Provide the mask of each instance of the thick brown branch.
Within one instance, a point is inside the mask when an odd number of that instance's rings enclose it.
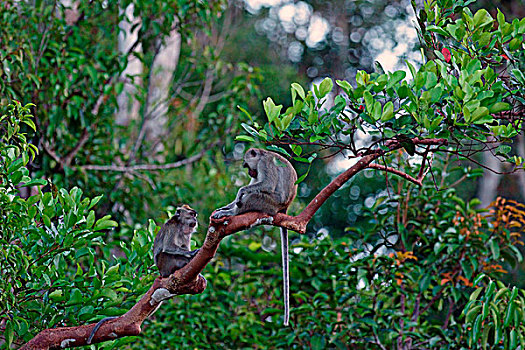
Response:
[[[175,295],[190,294],[197,294],[203,292],[206,287],[206,280],[200,274],[214,256],[222,239],[227,236],[254,226],[264,224],[282,227],[304,234],[308,223],[315,213],[326,200],[333,193],[358,172],[368,167],[372,161],[388,152],[403,146],[394,140],[388,143],[388,150],[378,150],[373,153],[363,156],[356,164],[338,176],[327,185],[308,205],[299,215],[294,217],[281,213],[271,216],[263,213],[251,212],[236,216],[223,218],[216,220],[211,219],[205,241],[196,256],[184,267],[167,278],[158,277],[145,295],[125,314],[115,319],[109,320],[101,325],[93,338],[91,343],[97,343],[122,337],[140,334],[142,322],[154,312],[162,301]],[[48,329],[41,332],[30,341],[20,348],[22,349],[54,349],[87,345],[87,340],[96,323],[88,325]],[[415,144],[445,145],[447,140],[439,139],[420,140],[416,138],[411,141]]]

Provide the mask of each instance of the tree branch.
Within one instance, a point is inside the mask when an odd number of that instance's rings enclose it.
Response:
[[[388,152],[402,147],[401,143],[394,140],[388,143],[388,150],[376,150],[364,156],[354,165],[331,181],[305,208],[299,215],[295,217],[280,213],[273,216],[257,212],[249,212],[236,216],[210,220],[209,226],[205,240],[197,255],[185,266],[166,278],[158,277],[148,291],[128,312],[121,316],[103,323],[92,339],[92,343],[97,343],[109,340],[113,340],[124,336],[137,335],[141,332],[141,323],[159,307],[161,302],[176,295],[189,294],[197,294],[204,291],[207,283],[205,278],[200,274],[214,256],[222,239],[237,232],[262,224],[283,227],[304,234],[308,223],[315,213],[326,200],[330,196],[346,182],[358,172],[368,167],[372,161]],[[19,349],[55,349],[87,345],[87,339],[97,324],[93,324],[71,327],[65,327],[49,329],[43,331]],[[411,141],[417,144],[446,145],[447,141],[443,139],[432,139],[420,140],[416,138]]]
[[[204,154],[208,149],[207,148],[197,154],[185,159],[176,162],[163,164],[144,164],[129,166],[105,165],[85,165],[81,166],[82,169],[87,170],[105,171],[126,172],[147,171],[151,171],[166,170],[171,169],[178,168],[185,165],[190,164],[202,158]]]
[[[372,163],[368,165],[368,168],[380,170],[392,173],[414,183],[419,186],[422,186],[422,179],[417,179],[405,173],[394,168]]]

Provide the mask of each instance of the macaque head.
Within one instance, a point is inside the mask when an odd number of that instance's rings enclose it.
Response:
[[[251,177],[253,178],[257,178],[257,166],[259,162],[263,152],[262,150],[253,148],[251,148],[245,153],[244,158],[243,167],[244,167],[248,168],[248,172]]]
[[[173,217],[173,219],[180,223],[185,227],[191,228],[191,233],[196,230],[198,225],[197,218],[197,212],[188,205],[185,204],[180,207],[178,207]]]

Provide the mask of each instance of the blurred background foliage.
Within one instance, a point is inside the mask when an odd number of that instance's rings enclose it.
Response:
[[[290,82],[308,86],[325,77],[354,81],[358,70],[374,71],[400,69],[406,59],[417,66],[422,64],[410,1],[161,1],[3,1],[0,6],[0,91],[2,146],[1,269],[3,277],[0,310],[1,348],[18,347],[42,329],[88,323],[127,311],[156,278],[150,250],[156,231],[178,204],[188,203],[199,212],[200,227],[206,227],[210,212],[233,199],[236,188],[249,180],[239,163],[247,145],[233,141],[249,118],[237,106],[250,111],[256,123],[265,124],[262,97],[271,96],[277,104],[290,105]],[[447,159],[435,160],[436,178],[428,177],[422,189],[367,169],[330,197],[309,225],[307,237],[292,236],[291,289],[292,329],[282,328],[281,280],[278,229],[263,226],[231,237],[221,244],[216,260],[204,272],[209,284],[202,295],[177,297],[165,303],[143,326],[142,335],[96,345],[91,348],[315,348],[369,348],[373,342],[400,348],[399,339],[410,339],[412,348],[458,348],[470,346],[463,312],[475,285],[473,276],[486,275],[479,281],[497,280],[523,288],[519,233],[523,233],[523,194],[517,174],[498,178],[495,191],[481,180],[483,171],[476,165]],[[290,211],[294,215],[346,166],[338,157],[315,161]],[[523,0],[500,2],[468,1],[473,10],[486,7],[495,18],[498,7],[508,20],[525,17]],[[480,206],[474,196],[491,191],[493,199]],[[194,237],[193,245],[199,247],[204,238],[203,230]],[[296,163],[298,174],[306,173],[307,165]],[[402,215],[405,230],[394,227]],[[160,60],[169,51],[171,65]],[[508,221],[514,211],[518,228]],[[441,183],[446,190],[435,191],[435,183]],[[524,147],[518,136],[514,148]],[[478,315],[471,313],[472,328]],[[401,232],[400,237],[390,237],[391,232]],[[22,132],[28,138],[14,140]],[[495,200],[498,193],[508,198]]]

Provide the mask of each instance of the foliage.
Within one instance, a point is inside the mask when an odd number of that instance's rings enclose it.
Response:
[[[30,106],[15,102],[2,109],[0,155],[0,222],[2,262],[0,325],[5,335],[4,348],[26,341],[43,328],[87,323],[128,310],[156,276],[151,259],[151,245],[157,226],[147,219],[182,201],[200,209],[204,217],[236,192],[231,190],[247,177],[222,159],[222,151],[233,148],[233,159],[241,157],[245,145],[224,137],[243,127],[247,134],[237,136],[237,141],[262,143],[295,159],[300,170],[300,189],[306,188],[313,160],[341,153],[350,162],[375,152],[384,152],[375,165],[404,176],[384,175],[385,189],[367,191],[372,201],[355,211],[362,223],[341,219],[347,230],[330,238],[320,220],[314,227],[314,235],[295,240],[292,248],[291,329],[281,327],[279,253],[273,231],[263,228],[224,241],[216,262],[205,271],[209,285],[202,295],[180,297],[162,307],[144,327],[142,336],[95,345],[101,348],[175,347],[348,348],[464,349],[486,346],[514,349],[523,330],[523,291],[501,283],[502,275],[523,259],[518,247],[523,230],[523,205],[499,199],[488,211],[477,208],[478,201],[461,199],[454,181],[480,176],[480,172],[453,163],[451,155],[462,161],[475,160],[475,154],[491,150],[519,168],[523,161],[510,147],[516,135],[523,132],[525,18],[508,23],[500,12],[494,19],[484,9],[472,14],[466,6],[471,1],[429,0],[417,14],[425,64],[393,72],[358,73],[355,81],[325,79],[308,91],[295,82],[291,87],[291,104],[287,109],[268,98],[262,103],[268,122],[261,123],[244,108],[257,91],[258,72],[245,64],[223,63],[213,48],[214,23],[223,14],[220,3],[210,9],[201,2],[177,1],[171,5],[161,0],[137,3],[135,14],[143,19],[139,32],[141,46],[152,49],[168,37],[176,15],[185,39],[168,103],[166,131],[153,140],[141,140],[137,134],[149,118],[143,106],[138,120],[130,121],[129,128],[117,125],[113,120],[122,87],[120,77],[130,57],[115,50],[115,21],[124,20],[115,1],[81,5],[77,23],[66,22],[64,5],[42,1],[33,7],[23,2],[6,1],[0,4],[2,20],[11,25],[0,26],[2,40],[1,102],[31,97],[42,109],[31,118]],[[190,158],[202,151],[205,159],[162,175],[153,171],[89,172],[89,166],[159,164]],[[214,99],[199,111],[197,101],[209,76],[219,81]],[[147,49],[145,55],[131,53],[147,67],[140,78],[148,81],[156,51]],[[136,98],[146,105],[149,93],[147,84],[137,84]],[[120,230],[110,231],[116,224],[106,213],[119,212]],[[415,141],[445,139],[440,145],[422,146]],[[392,142],[400,143],[404,149],[389,149]],[[37,131],[33,138],[23,133],[30,128]],[[336,95],[335,85],[345,93]],[[377,170],[364,170],[364,177]]]
[[[525,332],[524,313],[525,291],[514,286],[511,290],[499,281],[490,280],[486,287],[478,287],[471,295],[470,300],[464,310],[465,320],[469,330],[468,339],[469,345],[478,344],[484,349],[488,346],[492,349],[516,349],[519,345],[522,349],[525,345],[524,332]]]
[[[302,162],[311,162],[317,154],[303,155],[303,145],[315,145],[322,149],[331,148],[349,151],[344,155],[351,158],[359,156],[375,145],[384,145],[389,140],[395,138],[445,138],[462,158],[472,159],[472,155],[486,148],[485,144],[491,141],[503,143],[494,152],[519,165],[522,161],[521,157],[508,155],[512,148],[506,144],[523,128],[518,106],[525,102],[522,92],[525,82],[522,64],[525,54],[522,49],[525,30],[525,19],[506,23],[501,11],[496,21],[483,9],[473,15],[469,9],[456,2],[453,8],[445,1],[425,3],[425,9],[419,12],[420,35],[424,41],[427,62],[419,69],[406,62],[412,79],[406,81],[407,71],[368,74],[360,70],[356,77],[355,87],[347,81],[336,81],[347,96],[339,95],[333,99],[333,106],[328,109],[323,107],[333,88],[332,80],[327,78],[307,92],[298,84],[292,84],[292,106],[284,111],[269,98],[264,103],[268,124],[245,128],[251,135],[266,143],[280,142],[291,145],[289,150],[281,148],[280,152],[292,154],[296,160]],[[359,132],[369,137],[364,147],[356,146]],[[412,156],[416,151],[415,145],[407,140],[403,148]],[[508,77],[499,69],[505,64]],[[445,57],[442,51],[451,54]]]
[[[525,345],[524,301],[525,291],[516,287],[508,288],[499,280],[489,280],[486,286],[480,286],[472,293],[463,311],[468,331],[468,338],[469,346],[480,345],[485,350],[488,344],[492,349],[516,349],[520,345],[522,349]],[[499,199],[495,204],[494,210],[490,213],[493,217],[493,230],[495,234],[490,246],[494,257],[500,257],[500,243],[502,239],[514,240],[515,244],[524,245],[521,236],[525,230],[525,205],[509,200]],[[503,269],[498,264],[490,269]]]
[[[140,230],[134,233],[133,241],[107,245],[106,238],[109,230],[118,224],[107,216],[96,219],[94,209],[102,197],[86,198],[80,188],[75,187],[70,190],[59,188],[47,180],[28,176],[27,164],[36,151],[35,146],[27,142],[28,135],[19,129],[25,124],[34,129],[30,108],[34,105],[22,105],[16,101],[1,109],[0,130],[6,131],[0,143],[0,251],[0,269],[2,277],[0,284],[0,327],[3,331],[5,342],[1,347],[6,349],[30,340],[38,331],[59,326],[72,326],[96,320],[102,315],[119,315],[126,311],[149,286],[153,277],[141,278],[150,271],[152,262],[150,250],[156,226],[152,223],[147,230]],[[20,195],[21,188],[32,188],[31,193],[26,199]],[[121,253],[115,257],[116,247]],[[116,261],[111,264],[107,263],[111,259]]]
[[[33,142],[41,151],[30,167],[35,176],[48,178],[59,187],[79,187],[90,196],[105,194],[96,210],[98,217],[111,214],[119,221],[134,225],[162,215],[167,207],[194,201],[193,186],[214,186],[194,182],[194,178],[203,178],[214,171],[220,175],[216,179],[221,180],[224,173],[214,162],[223,163],[223,155],[206,153],[195,165],[167,171],[151,171],[146,166],[169,164],[195,156],[214,146],[225,144],[231,150],[232,140],[221,136],[237,130],[239,118],[244,118],[235,106],[244,105],[257,93],[259,73],[241,61],[234,65],[222,60],[219,48],[214,47],[221,38],[217,33],[224,10],[225,1],[206,2],[184,1],[121,1],[73,2],[74,6],[58,1],[19,1],[7,0],[0,3],[0,62],[0,103],[7,104],[13,99],[32,102],[40,106],[34,120],[36,128]],[[171,80],[167,99],[153,109],[147,106],[152,94],[154,62],[160,47],[175,27],[181,36],[180,58]],[[118,47],[120,28],[130,21],[123,9],[130,3],[134,4],[133,15],[142,21],[133,27],[138,40],[132,47],[142,47],[141,51],[120,52]],[[135,88],[129,99],[141,105],[136,116],[125,125],[119,125],[115,120],[120,98],[129,92],[125,89],[129,83]],[[145,165],[147,170],[135,171],[92,170],[93,166],[129,166]],[[138,75],[122,76],[128,66],[137,60],[143,68]],[[159,134],[150,135],[147,124],[160,124],[165,121]],[[203,98],[202,84],[211,78],[209,98]],[[202,206],[211,207],[215,199],[211,198]],[[144,130],[145,135],[141,141],[139,130]],[[131,198],[143,198],[137,202]]]
[[[500,278],[505,269],[501,264],[502,255],[507,261],[520,260],[517,235],[502,231],[501,227],[510,224],[511,220],[501,221],[522,206],[514,202],[501,206],[502,199],[490,211],[475,209],[476,201],[466,202],[460,199],[454,189],[436,192],[432,181],[427,181],[421,190],[390,178],[394,185],[406,188],[411,194],[406,198],[398,194],[380,196],[375,206],[365,211],[366,228],[348,231],[346,236],[335,240],[327,235],[293,240],[291,251],[291,329],[282,328],[282,299],[277,229],[270,232],[258,229],[253,234],[261,238],[262,242],[232,238],[222,243],[217,262],[208,268],[205,275],[210,284],[202,295],[185,296],[171,302],[162,316],[155,315],[139,340],[139,346],[154,350],[158,345],[202,348],[214,343],[217,347],[244,348],[256,344],[261,348],[354,348],[358,349],[391,348],[404,344],[419,349],[457,349],[469,347],[469,323],[464,321],[462,313],[476,284],[481,285],[488,275],[493,279]],[[451,174],[453,169],[444,169],[443,174]]]

